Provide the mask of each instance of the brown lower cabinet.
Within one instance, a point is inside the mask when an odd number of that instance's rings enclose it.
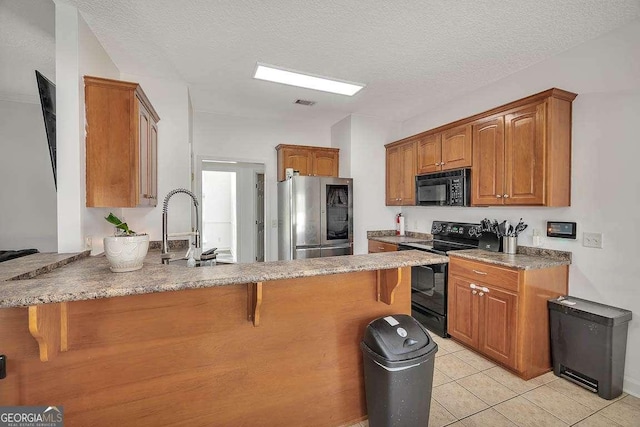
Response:
[[[368,253],[375,253],[384,252],[397,251],[398,247],[397,245],[369,239],[368,244]]]
[[[458,258],[454,256],[450,256],[448,299],[448,332],[453,338],[514,372],[524,379],[530,379],[551,370],[547,300],[562,295],[566,295],[568,291],[568,266],[563,266],[531,270],[520,270],[500,267],[482,262]]]

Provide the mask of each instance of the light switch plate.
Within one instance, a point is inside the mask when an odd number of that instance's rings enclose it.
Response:
[[[593,248],[603,248],[603,237],[602,233],[597,233],[583,232],[583,246]]]

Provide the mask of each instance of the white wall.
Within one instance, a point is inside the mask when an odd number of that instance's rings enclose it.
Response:
[[[57,157],[57,221],[58,251],[62,253],[82,251],[83,245],[82,217],[84,197],[83,174],[81,146],[81,121],[79,67],[79,15],[76,8],[62,1],[57,1],[55,10],[56,28],[56,135]]]
[[[272,221],[277,221],[277,183],[275,146],[279,144],[292,144],[316,146],[330,146],[330,128],[299,122],[256,119],[195,111],[194,116],[193,141],[195,155],[222,160],[230,160],[253,163],[261,163],[265,165],[265,232],[267,244],[265,246],[265,261],[277,260],[277,227],[273,227]]]
[[[35,248],[43,252],[55,252],[57,248],[56,194],[54,180],[41,107],[40,104],[4,101],[0,100],[0,212],[2,219],[0,223],[0,250],[9,250]]]
[[[394,217],[398,209],[385,206],[385,164],[386,154],[384,144],[397,140],[401,124],[376,117],[353,114],[333,125],[331,129],[332,146],[340,149],[340,176],[353,177],[354,223],[354,254],[362,254],[368,252],[367,230],[390,229],[394,227]],[[382,171],[382,173],[372,173],[372,171]],[[343,151],[348,154],[343,157]]]
[[[331,146],[339,149],[339,177],[351,177],[351,141],[352,135],[351,133],[352,129],[351,124],[352,120],[352,116],[350,115],[335,124],[331,127]]]
[[[637,243],[640,203],[640,175],[637,171],[640,154],[637,126],[640,110],[640,20],[630,25],[588,42],[453,101],[403,123],[402,136],[408,136],[491,108],[552,87],[558,87],[579,94],[573,104],[572,147],[572,206],[567,208],[403,208],[409,230],[429,230],[431,221],[441,219],[476,222],[484,217],[515,220],[523,217],[530,227],[519,240],[519,244],[532,245],[532,228],[544,230],[546,220],[577,221],[579,237],[576,241],[545,238],[544,247],[572,251],[573,263],[570,269],[569,291],[572,295],[633,310],[634,319],[629,326],[624,389],[640,396],[640,293],[637,286],[640,275],[640,248]],[[584,231],[604,233],[604,249],[585,248],[580,244]]]

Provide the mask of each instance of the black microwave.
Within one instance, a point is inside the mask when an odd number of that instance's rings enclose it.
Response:
[[[420,206],[470,206],[470,181],[471,169],[465,168],[461,169],[416,176],[416,204]]]

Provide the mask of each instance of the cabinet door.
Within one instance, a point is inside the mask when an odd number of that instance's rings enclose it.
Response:
[[[443,132],[442,137],[442,149],[441,147],[442,158],[441,162],[442,170],[446,170],[466,167],[470,167],[472,163],[472,138],[471,125],[465,125]]]
[[[368,253],[375,253],[386,252],[397,251],[397,245],[392,244],[378,241],[374,240],[368,240]]]
[[[400,195],[400,184],[402,177],[402,163],[400,147],[395,147],[386,149],[386,206],[396,206],[401,204]]]
[[[472,136],[473,140],[473,155],[471,204],[476,205],[503,205],[504,183],[504,117],[494,119],[473,125]]]
[[[139,148],[138,169],[138,195],[137,206],[148,206],[150,201],[149,186],[149,182],[150,172],[149,168],[150,164],[149,157],[149,146],[151,122],[149,113],[143,105],[139,103],[138,108],[138,144]]]
[[[460,341],[474,348],[478,348],[478,334],[479,330],[478,319],[478,311],[479,299],[477,291],[471,288],[471,282],[456,276],[449,276],[448,293],[448,333]]]
[[[490,287],[486,287],[480,296],[481,302],[480,322],[481,324],[479,342],[479,350],[486,355],[515,369],[516,369],[516,360],[517,314],[517,305],[518,299],[517,295]]]
[[[417,174],[422,174],[434,172],[441,170],[440,161],[441,163],[441,134],[433,134],[435,135],[430,135],[418,141],[417,146]]]
[[[301,176],[311,176],[313,172],[313,160],[311,151],[307,149],[297,148],[283,148],[283,170],[287,168],[292,168],[300,173]]]
[[[545,103],[525,108],[505,116],[505,155],[506,177],[506,194],[504,204],[525,205],[542,205],[544,201],[545,175],[544,165],[545,123]]]
[[[334,151],[324,150],[318,150],[312,152],[313,176],[329,176],[338,177],[338,153]]]
[[[158,151],[158,143],[157,139],[158,133],[157,124],[151,121],[150,126],[149,153],[149,204],[156,207],[158,194],[157,185],[157,167],[158,161],[157,157]]]
[[[413,142],[405,144],[400,147],[402,163],[402,176],[400,184],[400,193],[401,205],[405,206],[408,205],[415,205],[415,186],[416,164],[416,144]]]

